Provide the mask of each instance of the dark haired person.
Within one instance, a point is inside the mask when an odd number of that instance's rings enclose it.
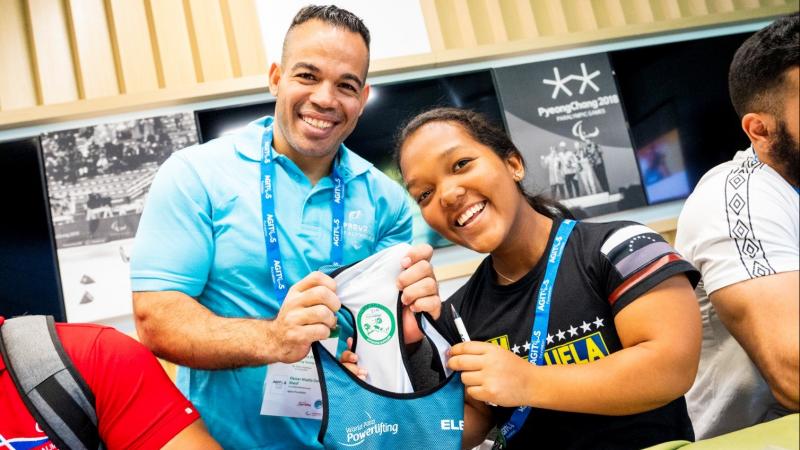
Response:
[[[777,20],[747,39],[736,52],[729,71],[730,97],[752,146],[705,174],[685,204],[678,221],[676,248],[701,271],[703,279],[697,290],[704,326],[703,346],[697,380],[686,398],[698,438],[707,438],[769,420],[798,410],[800,317],[799,252],[800,243],[798,193],[800,166],[800,104],[798,100],[800,65],[800,16],[795,14]]]
[[[269,91],[276,97],[275,116],[258,119],[237,133],[179,151],[163,164],[153,183],[138,230],[131,265],[134,310],[139,336],[157,355],[185,367],[179,370],[178,385],[203,415],[212,435],[227,449],[301,448],[316,447],[322,409],[312,357],[308,357],[311,343],[328,338],[337,323],[338,300],[333,279],[315,271],[323,265],[352,263],[394,244],[411,240],[411,217],[403,188],[341,144],[354,128],[368,98],[369,31],[356,15],[334,6],[310,6],[298,11],[286,35],[281,62],[269,67]],[[430,275],[430,246],[412,248],[399,283],[409,293],[432,302],[439,298],[424,295],[429,286],[412,286],[414,279]],[[340,322],[339,351],[344,350],[349,324]]]
[[[156,359],[144,346],[112,328],[91,324],[59,323],[54,326],[60,342],[75,368],[86,383],[94,396],[97,416],[97,432],[107,450],[130,449],[214,450],[220,448],[208,433],[197,411],[176,388]],[[0,358],[0,448],[40,450],[55,449],[54,444],[26,407],[4,362],[5,356]],[[22,346],[28,351],[37,348],[46,348],[47,343],[31,342]],[[13,351],[7,339],[2,347],[9,352]],[[71,412],[62,409],[56,412],[61,417]],[[0,330],[7,321],[0,315]]]
[[[465,285],[445,302],[427,310],[452,339],[459,340],[450,305],[460,314],[472,341],[452,346],[448,366],[460,372],[467,394],[463,441],[467,449],[481,442],[493,424],[502,429],[509,449],[638,449],[666,441],[694,439],[683,396],[692,384],[699,356],[701,335],[700,316],[691,285],[700,277],[659,235],[647,227],[631,222],[590,223],[567,220],[562,206],[526,194],[520,184],[526,170],[522,156],[506,134],[472,111],[441,107],[414,117],[401,131],[398,144],[398,163],[410,194],[418,201],[424,220],[450,241],[488,255]]]

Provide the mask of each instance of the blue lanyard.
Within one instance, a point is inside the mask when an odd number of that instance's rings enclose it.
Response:
[[[262,221],[266,247],[267,261],[277,300],[282,303],[288,292],[285,269],[279,245],[277,217],[275,213],[275,188],[272,181],[276,180],[271,147],[273,135],[272,126],[266,126],[262,135],[261,190]],[[331,176],[333,183],[332,216],[331,249],[331,264],[340,266],[343,262],[343,234],[345,187],[344,181],[338,172],[334,161]]]
[[[544,362],[543,358],[548,328],[552,293],[561,259],[569,237],[577,222],[573,220],[565,219],[560,225],[556,235],[548,253],[548,260],[544,277],[540,285],[537,297],[534,320],[530,339],[531,345],[528,357],[529,363],[541,366]],[[526,406],[516,408],[510,419],[499,429],[505,442],[511,439],[523,426],[532,408]]]
[[[800,187],[789,184],[795,190],[798,195],[800,195]],[[754,149],[753,148],[754,160],[758,163],[760,163],[760,161],[757,154],[756,154]]]

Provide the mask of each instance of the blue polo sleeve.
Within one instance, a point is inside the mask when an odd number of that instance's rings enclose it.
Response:
[[[201,178],[185,158],[185,150],[174,154],[161,166],[151,186],[136,235],[131,261],[131,283],[133,291],[162,291],[173,290],[182,292],[190,296],[198,296],[202,291],[208,278],[213,252],[213,235],[211,202]]]
[[[378,229],[378,235],[376,239],[375,251],[376,253],[384,249],[400,243],[411,243],[413,235],[412,230],[412,216],[405,191],[398,185],[392,181],[388,181],[392,184],[382,201],[383,205],[378,206],[385,208],[386,214],[380,214],[381,218]]]

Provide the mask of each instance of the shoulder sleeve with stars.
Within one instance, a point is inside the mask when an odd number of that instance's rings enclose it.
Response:
[[[699,272],[679,254],[657,233],[648,227],[634,223],[624,223],[608,232],[600,248],[600,258],[607,274],[606,278],[605,295],[615,315],[624,307],[663,281],[677,274],[685,273],[694,288],[701,277]]]

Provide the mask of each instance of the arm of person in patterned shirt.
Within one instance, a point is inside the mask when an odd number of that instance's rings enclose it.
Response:
[[[776,399],[785,407],[794,411],[800,410],[800,272],[792,271],[751,279],[730,285],[711,293],[709,297],[721,321],[744,349],[764,377]]]

